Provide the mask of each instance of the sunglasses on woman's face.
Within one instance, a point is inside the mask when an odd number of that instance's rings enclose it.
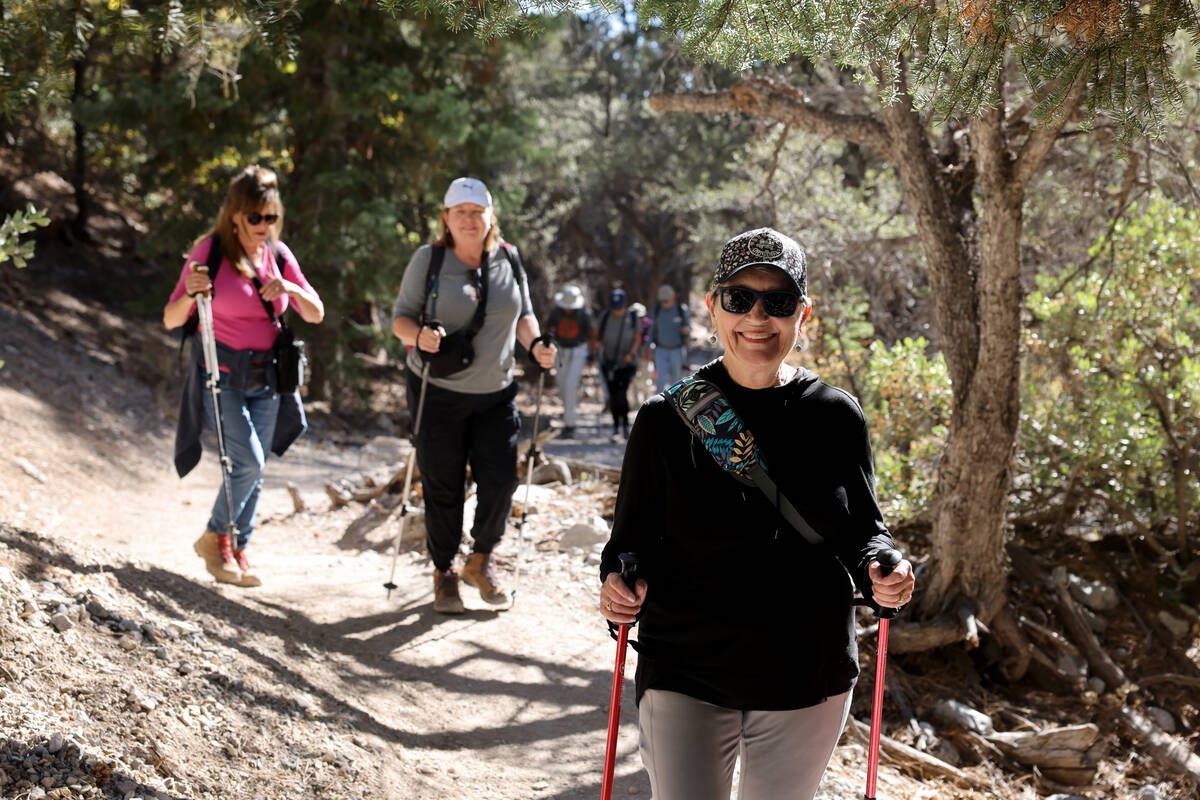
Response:
[[[717,289],[716,294],[720,297],[721,306],[726,312],[741,315],[749,313],[761,297],[763,304],[763,310],[771,317],[785,318],[794,315],[800,300],[800,295],[794,291],[778,290],[758,291],[740,286],[728,286]]]
[[[256,226],[265,223],[269,225],[275,224],[279,218],[279,214],[261,214],[257,212],[253,212],[246,215],[246,220],[249,225]]]

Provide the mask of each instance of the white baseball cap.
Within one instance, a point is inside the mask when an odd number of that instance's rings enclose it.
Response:
[[[452,181],[444,196],[444,208],[450,208],[459,204],[468,202],[477,204],[481,206],[489,207],[493,205],[491,196],[485,184],[480,180],[468,177],[461,177]]]

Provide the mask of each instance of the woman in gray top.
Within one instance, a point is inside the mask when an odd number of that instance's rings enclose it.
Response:
[[[516,248],[501,239],[490,194],[483,182],[469,177],[454,180],[444,196],[441,237],[432,245],[420,246],[405,270],[394,310],[393,333],[410,347],[406,365],[408,395],[414,418],[426,359],[430,361],[421,425],[415,443],[425,499],[427,544],[434,566],[434,609],[444,613],[464,612],[453,563],[462,539],[467,464],[477,485],[477,505],[472,528],[473,551],[462,572],[462,581],[477,588],[485,602],[506,606],[511,598],[495,576],[490,554],[503,535],[517,481],[516,449],[519,426],[512,369],[517,341],[540,367],[550,369],[557,353],[552,342],[542,335],[530,301],[527,283]],[[452,349],[459,354],[463,337],[469,338],[475,355],[464,368],[461,358],[451,368],[444,365]]]

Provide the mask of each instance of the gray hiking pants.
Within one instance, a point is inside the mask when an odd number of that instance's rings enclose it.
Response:
[[[736,758],[742,758],[737,800],[811,800],[833,752],[850,709],[851,692],[837,695],[814,707],[782,711],[743,711],[716,706],[679,693],[650,689],[645,692],[639,705],[640,753],[650,777],[653,800],[729,800]]]

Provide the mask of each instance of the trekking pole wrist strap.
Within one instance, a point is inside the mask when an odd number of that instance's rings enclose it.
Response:
[[[548,348],[552,345],[554,340],[552,334],[544,333],[531,341],[527,352],[529,360],[536,365],[538,363],[533,353],[535,347],[540,344]]]

